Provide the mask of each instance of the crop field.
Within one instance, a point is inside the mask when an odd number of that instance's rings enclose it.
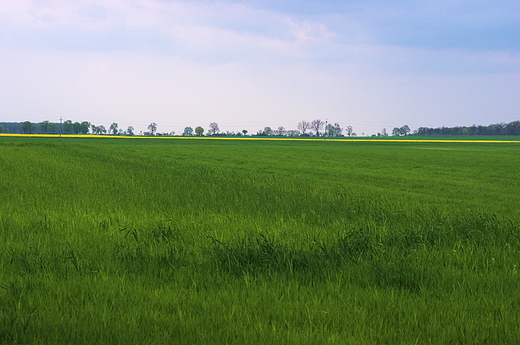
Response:
[[[520,344],[520,143],[513,140],[447,142],[238,140],[133,138],[56,138],[0,136],[0,344],[447,344]]]

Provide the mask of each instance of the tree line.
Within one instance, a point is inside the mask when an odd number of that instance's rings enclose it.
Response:
[[[48,121],[44,121],[40,123],[33,123],[29,121],[21,122],[0,122],[0,133],[11,133],[34,134],[83,134],[112,135],[135,135],[133,126],[129,126],[126,130],[121,129],[118,124],[114,122],[107,128],[103,125],[95,125],[87,121],[79,122],[72,122],[71,120],[67,120],[61,123],[57,123]],[[157,134],[157,124],[153,122],[148,127],[148,132],[139,133],[143,135],[173,135],[174,132]]]
[[[434,128],[420,127],[412,133],[415,135],[482,135],[520,135],[520,121],[513,121],[507,124],[505,123],[491,124],[487,126],[477,125],[474,124],[471,126],[443,127]]]
[[[67,120],[62,123],[57,123],[46,121],[35,123],[28,121],[18,123],[14,122],[0,122],[0,133],[45,134],[76,134],[121,135],[168,136],[175,135],[175,132],[161,133],[157,131],[158,127],[157,123],[153,122],[148,125],[147,131],[136,134],[133,126],[128,126],[125,131],[115,121],[107,128],[103,125],[95,125],[87,121],[77,122]],[[520,121],[513,121],[509,123],[492,124],[487,126],[478,125],[434,128],[420,127],[412,132],[408,125],[393,128],[391,136],[420,135],[520,135]],[[346,137],[358,136],[353,131],[353,126],[342,128],[339,123],[329,123],[320,119],[311,121],[301,121],[297,124],[296,129],[287,129],[282,126],[275,128],[267,126],[251,136],[322,137]],[[202,126],[190,127],[185,127],[182,136],[246,136],[249,131],[245,129],[237,132],[221,131],[217,122],[211,122],[207,131]],[[381,132],[371,136],[389,136],[385,128]]]
[[[282,126],[274,129],[268,126],[264,127],[264,129],[259,131],[255,134],[251,134],[251,136],[285,136],[292,137],[301,136],[305,137],[312,136],[326,136],[335,137],[344,136],[343,132],[345,132],[347,136],[355,136],[352,126],[347,126],[344,130],[340,125],[339,123],[330,124],[325,121],[318,119],[310,122],[306,121],[302,121],[297,124],[297,129],[287,129]],[[208,131],[205,133],[204,127],[198,126],[194,129],[193,127],[185,127],[183,134],[183,136],[236,136],[245,136],[249,131],[245,129],[241,131],[233,132],[228,131],[226,132],[220,131],[218,124],[215,122],[210,123]]]

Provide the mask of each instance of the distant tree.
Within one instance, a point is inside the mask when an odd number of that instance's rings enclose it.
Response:
[[[491,125],[494,131],[494,135],[504,135],[506,132],[506,124],[504,123],[498,123],[500,124]]]
[[[218,125],[216,122],[211,122],[209,126],[210,127],[209,131],[213,134],[212,135],[218,134],[217,133],[220,131]]]
[[[149,126],[148,124],[148,129],[153,137],[153,135],[154,135],[157,130],[157,124],[154,122],[152,122]]]
[[[331,124],[326,124],[325,127],[324,136],[330,137],[328,136],[334,136],[334,134],[335,130],[333,125]]]
[[[242,130],[243,135],[246,136],[246,135],[248,132],[248,131],[244,129],[245,130]]]
[[[345,130],[346,130],[346,133],[348,137],[351,137],[353,133],[353,127],[351,126],[347,126]]]
[[[192,136],[193,134],[193,128],[191,127],[185,127],[183,134],[183,136]]]
[[[114,122],[114,123],[111,124],[109,128],[112,132],[113,135],[117,135],[118,133],[118,124]]]
[[[306,132],[310,127],[310,123],[304,120],[298,123],[297,128],[301,133],[303,136]]]
[[[126,129],[126,134],[130,136],[133,136],[134,134],[134,127],[132,126],[128,126],[127,131]]]
[[[410,129],[408,125],[404,125],[404,126],[400,128],[400,130],[401,134],[405,136],[409,133],[410,133]]]
[[[90,122],[86,121],[84,121],[80,123],[80,131],[78,131],[82,134],[86,134],[90,132],[89,131],[91,126]]]
[[[63,133],[65,134],[69,134],[73,132],[73,124],[71,120],[67,120],[63,122]]]
[[[275,132],[275,135],[280,136],[284,136],[285,134],[285,127],[283,126],[279,126],[277,130],[273,131]]]
[[[55,123],[49,123],[47,131],[48,133],[55,134],[59,133],[59,129],[57,124]]]
[[[201,126],[197,126],[195,129],[195,132],[197,136],[202,136],[204,132],[204,130]]]
[[[340,125],[339,123],[334,123],[335,132],[335,136],[343,136],[342,131],[343,133],[343,130]]]
[[[512,121],[505,126],[507,135],[520,135],[520,121]]]
[[[272,127],[266,126],[268,127],[264,127],[263,135],[267,136],[271,136],[273,132],[274,131],[270,128]]]
[[[392,136],[400,136],[401,134],[401,129],[397,127],[394,127],[392,131]]]
[[[326,135],[331,137],[335,137],[342,136],[341,131],[342,133],[342,130],[338,122],[333,125],[334,124],[327,124],[325,130]]]
[[[4,127],[1,125],[0,126],[0,133],[4,133],[5,131]]]
[[[107,132],[106,128],[102,125],[100,125],[99,128],[99,134],[106,134]]]
[[[388,136],[388,134],[386,130],[386,128],[383,128],[382,132],[381,133],[382,136]]]
[[[30,121],[26,121],[22,123],[20,128],[21,128],[23,134],[32,134],[34,130],[34,126]]]
[[[311,123],[310,128],[316,131],[316,136],[320,137],[320,132],[323,128],[325,124],[322,120],[318,119],[311,121]]]
[[[39,132],[43,134],[46,134],[48,130],[49,125],[49,121],[46,120],[46,121],[41,122],[39,125]]]
[[[74,124],[73,122],[73,131],[75,134],[79,134],[81,130],[81,124],[79,122],[75,122]]]

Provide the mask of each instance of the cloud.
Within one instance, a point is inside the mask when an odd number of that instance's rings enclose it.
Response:
[[[520,53],[518,49],[518,4],[502,0],[473,3],[460,0],[425,3],[408,0],[386,1],[379,0],[289,1],[260,0],[234,1],[108,0],[19,0],[0,5],[0,71],[4,81],[0,98],[4,113],[15,114],[22,118],[32,113],[39,121],[60,114],[67,118],[71,114],[101,124],[105,119],[144,128],[150,119],[173,130],[216,121],[226,130],[241,130],[246,125],[252,133],[266,125],[292,128],[302,119],[325,118],[343,125],[353,124],[358,132],[405,125],[451,126],[447,121],[481,118],[483,122],[502,122],[510,119],[486,120],[485,113],[503,114],[511,118],[518,114],[518,76],[520,72]]]
[[[520,47],[519,6],[507,1],[482,2],[478,4],[469,4],[464,1],[448,1],[424,4],[405,0],[391,2],[375,1],[328,1],[324,2],[302,1],[261,2],[134,0],[125,1],[77,0],[72,1],[48,0],[34,2],[22,1],[0,8],[0,26],[8,32],[7,39],[11,45],[48,47],[54,49],[83,49],[93,51],[127,50],[140,49],[204,60],[205,56],[221,61],[245,58],[246,55],[285,60],[287,57],[323,60],[327,54],[330,60],[340,60],[342,47],[351,45],[413,48],[435,51],[453,49],[466,49],[480,51],[507,51],[518,54]]]

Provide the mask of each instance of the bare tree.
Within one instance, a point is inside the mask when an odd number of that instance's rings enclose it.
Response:
[[[213,123],[210,123],[209,127],[210,127],[209,131],[214,135],[220,131],[217,123],[215,122],[211,122]]]
[[[317,120],[313,120],[310,125],[310,128],[316,131],[316,136],[320,137],[320,130],[324,127],[325,123],[321,120],[319,119],[315,119]]]
[[[310,123],[304,120],[298,123],[297,128],[301,133],[301,134],[305,134],[306,130],[310,128]]]
[[[157,130],[157,124],[155,122],[151,123],[148,127],[149,132],[150,131],[152,136],[154,135]]]
[[[353,132],[353,127],[351,126],[347,126],[345,130],[346,130],[347,136],[351,137],[351,136]]]

